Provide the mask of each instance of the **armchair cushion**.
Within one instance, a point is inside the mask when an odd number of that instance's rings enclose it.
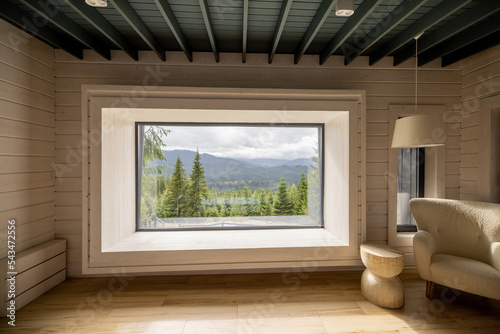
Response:
[[[432,258],[432,263],[430,268],[432,280],[436,282],[442,282],[443,285],[456,289],[500,300],[500,272],[493,267],[485,263],[461,257],[444,254],[435,254]]]

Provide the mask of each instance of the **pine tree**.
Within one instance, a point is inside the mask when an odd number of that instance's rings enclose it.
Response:
[[[205,209],[203,218],[204,217],[219,217],[219,212],[216,205],[210,205],[212,206],[207,206]]]
[[[269,201],[269,197],[263,188],[262,190],[261,188],[260,197],[259,195],[260,205],[260,215],[263,216],[271,216],[272,214],[272,206]]]
[[[188,186],[188,181],[183,164],[179,156],[178,156],[169,186],[167,190],[167,196],[165,197],[164,208],[164,217],[184,217],[186,214],[186,193]]]
[[[269,189],[267,193],[267,202],[269,203],[269,207],[268,210],[269,214],[267,215],[271,216],[274,215],[274,207],[275,199],[274,201],[275,196],[273,195],[275,195],[271,189]]]
[[[321,185],[319,158],[318,149],[314,148],[316,155],[312,157],[313,162],[310,166],[310,171],[307,176],[307,194],[308,192],[307,203],[308,203],[307,212],[308,216],[314,219],[319,219],[321,215],[321,205],[320,207],[321,199]]]
[[[258,209],[258,205],[253,193],[246,184],[243,189],[243,198],[242,198],[244,210],[244,216],[255,216],[259,215]]]
[[[163,175],[159,175],[156,179],[156,192],[158,199],[165,191],[167,186],[167,182],[165,177]]]
[[[302,172],[297,189],[296,197],[294,200],[294,214],[299,215],[307,215],[308,193],[308,188],[307,179],[306,177]]]
[[[220,206],[219,217],[227,217],[228,215],[228,213],[226,209],[226,205],[224,204],[223,204]]]
[[[190,179],[191,181],[188,190],[188,196],[187,201],[188,205],[187,210],[187,216],[202,217],[204,216],[204,207],[201,201],[207,197],[207,188],[205,176],[203,167],[201,161],[200,155],[198,149],[193,161],[192,174],[191,172]]]
[[[166,200],[168,192],[168,185],[167,187],[162,194],[158,195],[156,199],[156,216],[159,218],[168,218],[166,217],[165,216],[165,206],[167,202]]]
[[[166,166],[167,165],[153,166],[148,166],[148,163],[153,160],[166,161],[166,159],[161,149],[165,144],[162,139],[167,136],[172,130],[167,130],[160,126],[144,126],[144,138],[143,147],[142,166],[143,176],[152,175],[159,175]]]
[[[238,189],[235,193],[235,196],[232,196],[230,200],[230,215],[234,217],[242,217],[247,215],[247,213],[245,209],[244,199],[241,195],[242,192],[240,190],[242,189]]]
[[[140,217],[139,227],[141,228],[145,228],[149,227],[147,225],[150,221],[152,216],[151,213],[151,208],[148,204],[145,198],[145,196],[144,196],[142,197],[141,198]]]
[[[293,204],[290,198],[288,189],[287,184],[283,177],[282,177],[278,186],[277,197],[274,204],[274,215],[293,215]]]
[[[298,193],[297,188],[295,184],[292,184],[291,188],[290,186],[289,189],[289,196],[292,203],[292,214],[297,216],[296,209],[299,205],[298,204]]]
[[[161,184],[163,177],[161,174],[166,165],[154,166],[149,166],[149,162],[156,160],[160,161],[167,161],[161,149],[165,144],[163,141],[170,131],[160,126],[144,126],[143,139],[143,147],[142,156],[138,158],[142,161],[142,172],[138,177],[141,188],[139,213],[140,217],[139,226],[144,227],[146,221],[150,221],[155,219],[160,208],[162,191],[160,191]]]

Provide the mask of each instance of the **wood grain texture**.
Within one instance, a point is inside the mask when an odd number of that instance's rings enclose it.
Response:
[[[491,149],[492,146],[480,141],[481,136],[488,132],[491,124],[487,124],[484,120],[481,123],[480,113],[486,114],[491,110],[479,110],[486,100],[492,99],[500,93],[500,86],[499,82],[500,78],[500,46],[496,46],[463,60],[460,65],[462,69],[462,85],[462,121],[461,132],[460,199],[475,200],[487,200],[485,196],[480,196],[481,187],[477,181],[482,177],[483,188],[489,184],[489,180],[484,180],[486,172],[475,174],[486,162],[483,156],[487,151]]]
[[[404,252],[394,247],[377,244],[370,243],[361,245],[360,250],[363,263],[371,272],[381,277],[390,278],[398,275],[402,272],[404,265]]]
[[[397,276],[387,278],[376,275],[367,268],[363,273],[361,279],[361,293],[366,299],[374,304],[385,308],[394,309],[401,308],[404,304],[404,289],[403,284]]]
[[[401,277],[405,290],[405,307],[397,310],[384,309],[365,300],[360,291],[361,271],[307,273],[302,271],[272,274],[173,276],[122,276],[75,279],[68,279],[26,306],[17,313],[16,328],[9,327],[2,318],[0,329],[10,333],[36,333],[40,332],[67,333],[162,333],[177,334],[200,333],[288,333],[312,334],[341,333],[388,333],[437,334],[496,333],[500,325],[500,301],[491,300],[465,293],[453,293],[447,288],[436,285],[430,299],[425,297],[425,281],[421,280],[415,270],[402,272]]]
[[[0,170],[0,252],[0,258],[7,256],[6,230],[8,219],[16,219],[16,252],[21,252],[28,248],[52,239],[55,231],[54,213],[55,197],[55,177],[52,166],[55,159],[55,95],[54,52],[53,48],[26,34],[4,21],[0,19]],[[12,43],[14,37],[22,37],[23,43]]]

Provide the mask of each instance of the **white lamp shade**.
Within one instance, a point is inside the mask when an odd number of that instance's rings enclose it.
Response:
[[[441,127],[441,123],[438,115],[416,115],[397,119],[395,126],[391,148],[407,148],[418,147],[441,146],[445,144],[445,140],[446,138],[444,129]]]

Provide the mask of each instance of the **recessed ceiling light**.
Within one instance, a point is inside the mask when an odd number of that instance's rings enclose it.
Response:
[[[107,0],[85,0],[85,1],[89,6],[98,7],[107,7]]]
[[[336,16],[348,17],[354,14],[354,5],[353,0],[338,0],[336,4],[336,13],[335,11]]]

